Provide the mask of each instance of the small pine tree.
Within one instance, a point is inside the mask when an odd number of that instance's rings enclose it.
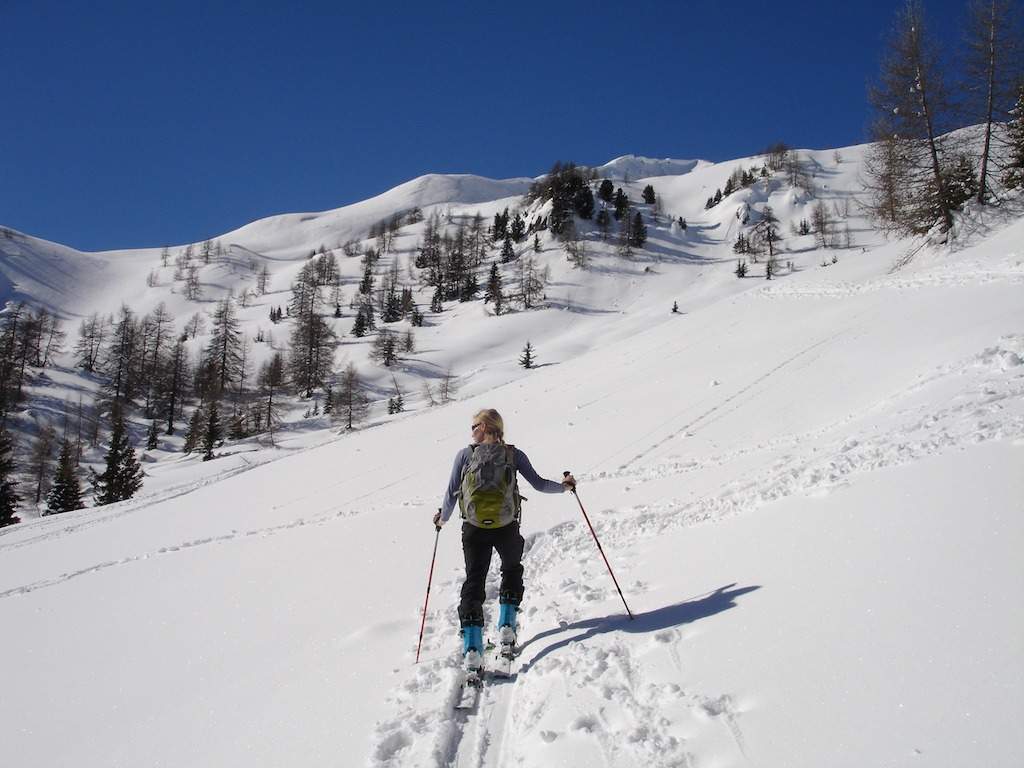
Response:
[[[672,308],[672,313],[678,313],[679,311],[678,302],[674,300]]]
[[[652,185],[648,184],[643,190],[642,194],[644,202],[647,204],[652,205],[656,202],[656,194],[654,189]]]
[[[506,237],[503,244],[501,254],[501,263],[509,263],[515,259],[515,254],[511,239],[510,237]]]
[[[20,522],[20,518],[16,514],[17,508],[20,501],[20,497],[15,490],[17,483],[14,479],[16,468],[14,460],[14,444],[9,434],[4,430],[0,430],[0,528]]]
[[[369,407],[369,400],[364,391],[365,386],[354,365],[350,363],[347,369],[342,373],[336,405],[335,418],[339,418],[349,430],[354,429],[357,423],[365,418]]]
[[[611,203],[613,199],[615,187],[611,181],[607,179],[604,179],[599,186],[598,193],[599,199],[606,203]]]
[[[613,200],[614,212],[614,217],[616,220],[620,220],[627,214],[629,207],[629,202],[628,198],[621,188],[618,188],[615,193]]]
[[[159,427],[157,421],[154,420],[151,424],[147,436],[147,450],[154,450],[158,448],[158,443]]]
[[[535,360],[534,349],[528,340],[523,350],[523,352],[519,360],[520,365],[527,369],[530,369],[534,367]]]
[[[539,234],[535,234],[533,248],[536,253],[540,253],[542,250],[541,242],[540,241]]]
[[[738,278],[745,278],[747,271],[747,267],[746,263],[742,260],[738,260],[736,269],[735,273]]]
[[[643,221],[642,213],[638,210],[633,218],[630,230],[630,245],[640,248],[643,248],[647,238],[647,228]]]
[[[368,324],[366,316],[364,312],[361,309],[357,314],[352,330],[353,335],[358,338],[365,336],[368,330]]]
[[[183,451],[187,454],[191,453],[199,444],[202,434],[204,420],[204,416],[201,407],[197,407],[193,412],[189,422],[185,437]]]
[[[441,286],[438,286],[433,295],[430,308],[432,313],[439,314],[444,311],[443,302],[443,292]]]
[[[241,440],[248,436],[247,422],[245,412],[239,410],[232,418],[230,422],[229,433],[230,440]]]
[[[91,469],[94,498],[99,506],[130,499],[142,485],[144,474],[136,458],[124,421],[120,406],[115,404],[111,417],[111,432],[110,441],[105,459],[105,470],[100,475]]]
[[[484,298],[484,304],[494,301],[495,311],[495,315],[500,315],[504,302],[504,298],[502,292],[502,278],[497,263],[492,263],[487,285]]]
[[[218,402],[212,401],[208,409],[206,420],[203,431],[202,439],[203,455],[202,460],[207,461],[214,458],[213,450],[223,442],[223,427],[220,420]]]
[[[84,508],[80,483],[75,467],[75,451],[69,440],[65,439],[62,444],[54,480],[47,498],[47,514],[55,514]]]

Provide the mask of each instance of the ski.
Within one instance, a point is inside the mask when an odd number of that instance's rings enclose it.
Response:
[[[475,708],[484,684],[484,656],[474,649],[469,655],[466,668],[464,672],[458,698],[455,705],[455,710],[466,710]]]
[[[498,651],[495,657],[493,673],[497,677],[510,678],[513,676],[513,667],[515,660],[518,655],[518,650],[513,644],[504,644],[498,647]]]
[[[459,695],[454,708],[457,710],[471,710],[475,708],[479,700],[483,685],[482,669],[479,672],[467,671],[461,685]]]
[[[493,660],[491,666],[490,673],[496,677],[507,678],[513,677],[513,667],[516,659],[519,655],[521,649],[516,645],[513,634],[506,642],[499,642],[497,645],[491,644],[488,650],[494,650]]]

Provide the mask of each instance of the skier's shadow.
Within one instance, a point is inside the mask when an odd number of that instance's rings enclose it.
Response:
[[[580,630],[584,632],[560,639],[546,646],[521,667],[520,671],[524,672],[548,655],[574,642],[582,642],[598,635],[613,632],[623,632],[635,634],[650,633],[694,622],[722,612],[736,606],[736,598],[759,589],[760,585],[736,588],[734,583],[720,588],[709,594],[677,604],[634,615],[633,619],[621,614],[583,620],[544,631],[532,637],[520,647],[520,653],[532,645],[551,637]]]

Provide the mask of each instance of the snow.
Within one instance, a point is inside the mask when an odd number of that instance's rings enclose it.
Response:
[[[541,256],[553,271],[546,309],[494,318],[478,303],[450,306],[399,374],[409,385],[451,367],[462,384],[456,403],[373,419],[373,427],[345,435],[293,419],[274,447],[251,440],[226,445],[216,462],[156,451],[142,495],[129,502],[36,519],[0,530],[1,762],[6,765],[155,766],[289,765],[446,766],[907,766],[1018,765],[1024,758],[1017,716],[1024,706],[1023,516],[1024,489],[1024,219],[1012,199],[998,212],[968,210],[951,245],[922,247],[902,270],[891,269],[919,241],[887,241],[853,210],[854,247],[820,252],[788,232],[817,199],[855,195],[861,148],[844,148],[839,166],[830,152],[810,153],[821,165],[813,196],[761,183],[704,212],[704,200],[748,159],[657,174],[627,176],[630,197],[652,182],[666,214],[651,231],[648,255],[626,263],[595,242],[593,269],[574,272],[550,240]],[[459,665],[456,609],[463,568],[456,520],[441,530],[421,661],[414,662],[438,505],[454,454],[468,442],[472,414],[483,406],[503,412],[509,437],[547,478],[574,471],[583,503],[636,619],[630,622],[573,497],[528,493],[524,511],[526,585],[518,675],[485,687],[478,711],[453,714]],[[322,214],[274,217],[222,237],[275,264],[275,291],[243,317],[256,328],[322,235],[330,248],[398,210],[420,205],[464,216],[516,207],[529,180],[424,177],[364,203]],[[84,254],[18,234],[0,240],[7,298],[27,297],[78,315],[113,310],[127,296],[139,312],[165,300],[182,323],[195,308],[166,283],[140,293],[159,251]],[[773,205],[795,270],[768,282],[756,264],[745,281],[733,276],[736,209]],[[204,282],[237,289],[251,278],[240,264],[211,264]],[[72,390],[80,381],[67,363],[36,389]],[[514,362],[528,337],[537,348],[541,368],[525,372]],[[337,361],[367,365],[363,347],[349,339]],[[412,226],[398,237],[406,260],[420,231]],[[488,579],[489,619],[496,617],[497,568]],[[686,233],[669,227],[676,215],[688,218]]]

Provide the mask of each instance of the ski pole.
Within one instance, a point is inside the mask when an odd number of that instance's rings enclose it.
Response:
[[[441,526],[435,524],[436,530],[435,540],[428,577],[428,581],[421,625],[415,663],[418,663],[421,649],[430,591],[438,543]]]
[[[576,499],[582,513],[608,570],[625,607],[630,620],[634,618],[625,599],[603,549],[575,488],[574,486],[571,490]],[[565,471],[562,475],[566,477],[570,476],[570,471]]]

